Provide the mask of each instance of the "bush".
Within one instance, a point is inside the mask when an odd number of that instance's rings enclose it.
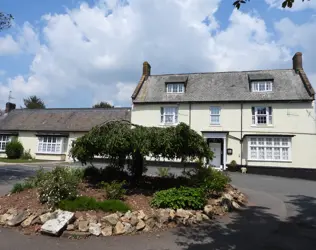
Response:
[[[27,152],[25,150],[21,157],[21,159],[26,160],[33,159],[33,158],[30,152],[30,148]]]
[[[118,200],[123,199],[124,194],[125,195],[126,191],[124,188],[125,183],[126,185],[126,181],[119,182],[115,181],[114,181],[110,183],[105,182],[101,182],[101,184],[103,187],[103,188],[105,191],[107,199],[115,200],[116,199]]]
[[[107,212],[126,212],[130,209],[128,205],[127,205],[123,202],[119,200],[105,200],[101,202],[96,201],[95,198],[82,196],[77,198],[73,200],[63,200],[59,203],[58,207],[61,209],[69,211],[80,211],[97,210],[101,210]]]
[[[169,168],[158,168],[158,173],[157,173],[159,177],[168,177],[169,175]]]
[[[201,188],[179,187],[181,188],[173,188],[156,192],[151,202],[151,206],[159,208],[168,208],[177,209],[181,208],[186,209],[196,209],[194,210],[202,209],[206,203],[206,198],[204,190]]]
[[[109,182],[116,180],[126,180],[130,177],[129,176],[126,171],[123,171],[120,167],[110,166],[104,167],[106,168],[99,169],[93,166],[90,166],[84,169],[84,179],[88,180],[90,182],[94,183],[98,183],[102,181]]]
[[[8,159],[17,159],[21,158],[22,155],[24,150],[22,143],[16,139],[14,139],[6,145],[6,147],[5,151]]]
[[[76,173],[76,172],[69,168],[65,167],[55,167],[51,172],[41,173],[37,182],[39,197],[40,202],[44,203],[48,203],[49,206],[53,207],[57,205],[61,200],[68,199],[73,199],[77,197],[77,190],[80,179]]]
[[[13,188],[11,189],[11,193],[18,193],[28,189],[31,189],[35,187],[33,182],[30,178],[29,180],[24,181],[26,182],[18,183],[14,184]]]
[[[191,185],[202,188],[208,193],[217,192],[221,192],[225,189],[226,185],[230,182],[230,178],[223,172],[213,169],[214,168],[197,167],[186,174],[189,179],[190,179]]]

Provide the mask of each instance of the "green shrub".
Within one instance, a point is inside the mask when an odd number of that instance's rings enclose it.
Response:
[[[97,210],[101,210],[107,212],[126,212],[130,209],[128,205],[127,205],[123,202],[119,200],[105,200],[101,202],[95,200],[95,198],[82,196],[77,198],[73,200],[62,200],[58,205],[59,208],[64,210],[71,211],[80,211]]]
[[[129,174],[120,167],[114,166],[108,166],[100,170],[102,178],[102,181],[108,182],[115,181],[121,181],[129,179]]]
[[[105,191],[107,199],[116,200],[114,199],[118,200],[123,199],[124,195],[125,195],[126,191],[124,188],[124,186],[126,183],[126,181],[119,182],[115,181],[114,181],[110,183],[105,182],[101,182],[101,185]]]
[[[190,181],[192,186],[203,188],[207,193],[218,192],[222,192],[230,181],[230,179],[225,173],[212,168],[198,167],[186,173],[186,175]]]
[[[24,151],[24,152],[21,157],[21,159],[26,160],[33,159],[33,158],[30,152],[30,148],[28,151]]]
[[[6,146],[6,147],[5,151],[8,159],[17,159],[21,158],[22,155],[24,150],[22,143],[15,138],[16,139],[11,140]]]
[[[177,209],[181,208],[186,209],[196,209],[194,210],[202,209],[206,203],[206,198],[204,190],[201,188],[179,187],[181,188],[173,188],[156,192],[151,202],[151,206],[159,208],[168,208]]]
[[[19,183],[14,184],[13,188],[11,189],[11,193],[18,193],[28,189],[31,189],[35,187],[34,184],[31,179],[27,180],[25,182]]]
[[[50,172],[44,173],[40,173],[39,178],[37,182],[39,197],[40,202],[45,203],[52,207],[58,204],[61,200],[68,199],[72,199],[76,198],[78,193],[77,190],[80,179],[76,173],[71,168],[63,167],[56,167]]]
[[[169,168],[160,168],[162,167],[158,168],[158,172],[157,173],[159,177],[168,177],[169,175]]]

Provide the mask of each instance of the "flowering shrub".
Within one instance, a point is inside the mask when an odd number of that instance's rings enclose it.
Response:
[[[72,199],[76,198],[78,193],[77,188],[80,181],[80,177],[77,172],[70,168],[64,167],[56,167],[53,171],[45,173],[41,177],[38,181],[37,185],[38,189],[38,193],[40,202],[45,203],[52,207],[56,206],[61,200],[68,199]]]

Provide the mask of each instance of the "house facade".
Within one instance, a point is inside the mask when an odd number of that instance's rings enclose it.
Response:
[[[126,120],[130,121],[131,112],[130,108],[93,109],[92,108],[84,109],[15,109],[15,105],[7,102],[5,115],[0,118],[0,157],[6,157],[5,150],[6,145],[13,137],[17,137],[24,147],[24,151],[30,151],[31,155],[36,159],[58,161],[72,161],[73,159],[68,155],[73,141],[82,136],[94,127],[108,121],[119,120]]]
[[[302,54],[298,52],[293,56],[293,66],[289,69],[227,72],[179,74],[151,75],[151,67],[146,61],[143,65],[143,74],[132,96],[133,105],[132,110],[132,123],[147,126],[173,126],[181,122],[185,123],[204,137],[214,154],[214,158],[209,164],[219,168],[224,168],[234,160],[239,165],[257,167],[299,168],[316,169],[316,162],[313,157],[316,151],[315,92],[303,69],[302,60]]]

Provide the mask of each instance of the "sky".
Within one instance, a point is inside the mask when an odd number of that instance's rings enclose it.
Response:
[[[316,0],[302,2],[296,0],[293,9],[281,9],[281,0],[251,0],[239,10],[234,9],[232,5],[233,0],[88,0],[84,1],[70,0],[0,0],[0,10],[15,16],[12,28],[0,32],[0,107],[4,107],[10,93],[18,107],[23,106],[23,99],[35,94],[42,99],[48,108],[71,108],[90,107],[97,102],[106,101],[116,106],[130,106],[132,93],[141,76],[143,62],[148,61],[151,65],[151,74],[226,71],[292,68],[292,56],[298,51],[303,52],[303,65],[313,86],[316,87],[316,28]]]

